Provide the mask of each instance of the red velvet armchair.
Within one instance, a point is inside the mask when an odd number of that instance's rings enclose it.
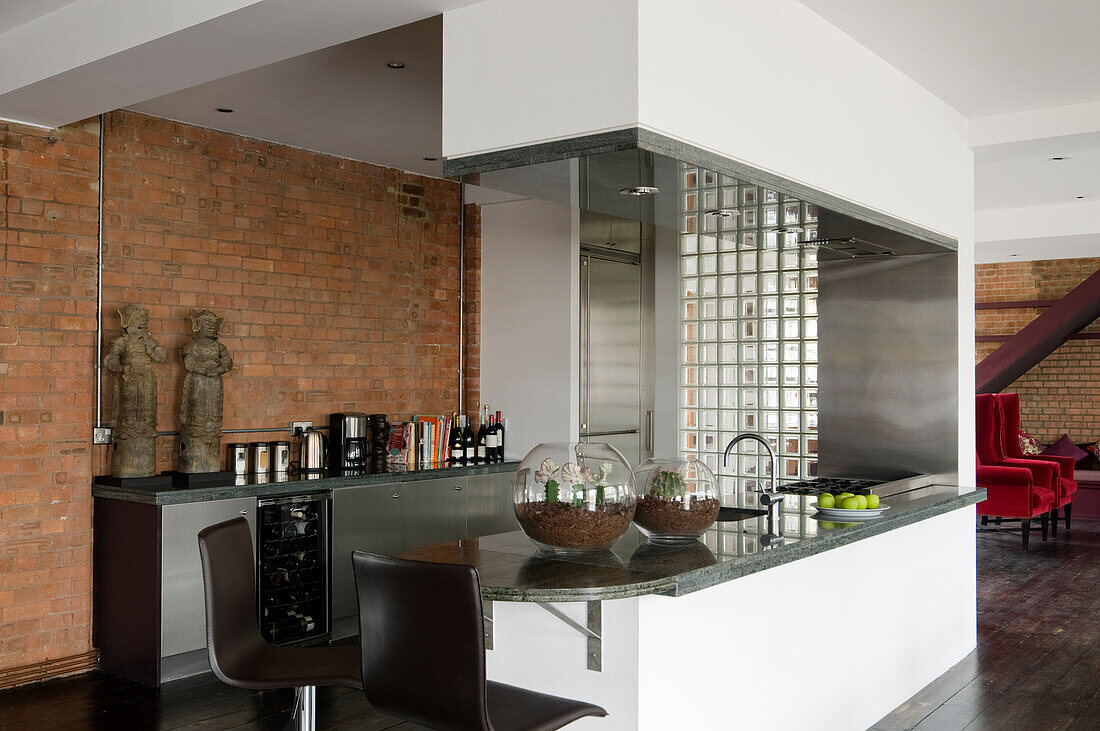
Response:
[[[1006,458],[1053,462],[1057,463],[1059,470],[1059,478],[1055,491],[1055,501],[1051,513],[1053,535],[1057,536],[1058,509],[1064,508],[1065,528],[1070,531],[1072,499],[1077,490],[1077,483],[1074,478],[1074,462],[1073,458],[1048,455],[1025,455],[1022,451],[1019,438],[1020,422],[1019,397],[1013,393],[995,395],[1000,411],[1003,430],[1003,452]]]
[[[1047,537],[1047,517],[1053,508],[1059,483],[1059,468],[1056,462],[1005,457],[1002,448],[1004,431],[1002,414],[996,395],[980,394],[976,397],[976,440],[978,486],[987,489],[987,499],[976,507],[984,525],[988,517],[1020,519],[1023,530],[1023,544],[1027,549],[1031,519],[1039,517],[1044,541]]]

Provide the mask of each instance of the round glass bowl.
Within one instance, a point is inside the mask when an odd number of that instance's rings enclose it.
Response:
[[[686,459],[672,459],[654,458],[645,461],[633,472],[639,493],[634,521],[652,543],[678,545],[696,541],[717,519],[720,508],[720,493],[715,475],[705,464],[689,455]]]
[[[526,455],[517,470],[514,485],[514,507],[519,524],[531,540],[542,549],[554,552],[582,552],[606,550],[614,544],[628,528],[634,515],[636,500],[634,481],[630,466],[621,453],[607,443],[540,443]]]

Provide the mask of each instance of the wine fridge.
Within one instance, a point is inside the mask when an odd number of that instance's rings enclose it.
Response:
[[[331,491],[259,499],[257,532],[258,614],[261,634],[274,645],[307,644],[326,640],[330,635],[329,571],[331,547]]]

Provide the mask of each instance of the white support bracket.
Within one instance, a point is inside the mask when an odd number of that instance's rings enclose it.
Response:
[[[587,638],[586,656],[587,660],[587,669],[598,672],[602,671],[602,603],[598,601],[588,601],[587,606],[587,626],[581,625],[552,605],[547,603],[538,603],[538,605]]]
[[[482,602],[482,608],[484,628],[484,646],[486,650],[494,650],[493,637],[493,600]]]

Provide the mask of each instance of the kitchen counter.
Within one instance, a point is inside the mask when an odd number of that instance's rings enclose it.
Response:
[[[155,505],[172,505],[246,497],[268,497],[344,487],[404,483],[433,479],[514,472],[520,462],[509,461],[497,464],[399,472],[335,476],[315,475],[287,475],[287,480],[258,482],[253,474],[240,476],[242,483],[230,485],[183,487],[170,486],[147,488],[120,487],[93,482],[92,497]]]
[[[880,518],[858,523],[839,524],[815,519],[814,497],[787,494],[783,510],[785,539],[782,544],[764,548],[758,538],[766,531],[766,517],[715,524],[696,544],[680,547],[650,545],[634,525],[609,551],[584,554],[544,554],[520,531],[414,549],[403,554],[406,558],[471,565],[479,570],[483,599],[524,602],[564,602],[610,600],[650,595],[681,596],[872,537],[980,502],[985,498],[985,490],[968,490],[951,484],[905,484],[897,491],[876,489],[890,509]],[[755,493],[737,507],[756,508]]]

